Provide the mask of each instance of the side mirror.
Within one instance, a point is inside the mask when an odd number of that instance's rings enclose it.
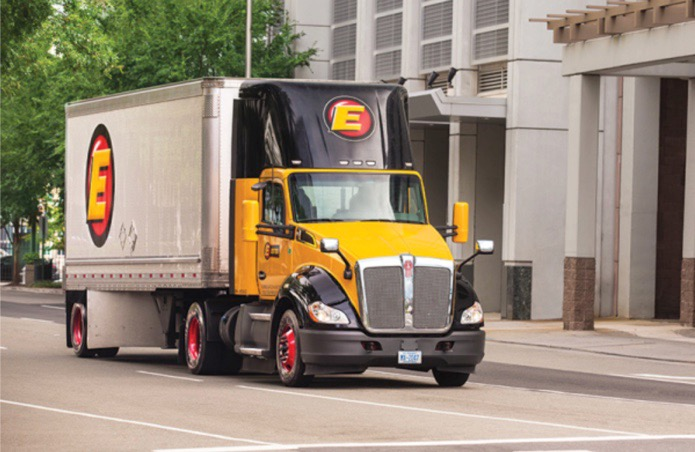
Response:
[[[320,242],[320,248],[322,252],[327,253],[337,253],[343,261],[345,265],[344,276],[345,279],[352,279],[353,273],[349,262],[340,250],[339,247],[339,240],[335,238],[323,238]]]
[[[258,238],[256,228],[260,221],[259,202],[254,200],[244,200],[242,203],[242,236],[244,241],[249,242],[257,242]]]
[[[475,245],[476,253],[482,255],[488,255],[494,253],[494,241],[490,240],[477,240]]]
[[[453,213],[453,224],[456,233],[452,238],[453,243],[465,243],[468,241],[469,221],[469,205],[465,202],[458,202],[454,204]]]
[[[339,240],[335,238],[323,238],[320,243],[320,248],[322,252],[329,253],[335,253],[339,251]]]

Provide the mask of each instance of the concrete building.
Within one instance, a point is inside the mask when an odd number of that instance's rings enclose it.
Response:
[[[573,146],[584,147],[584,142],[567,130],[577,114],[575,102],[576,81],[563,76],[563,46],[554,44],[545,26],[529,21],[549,13],[583,7],[581,0],[285,0],[286,7],[299,32],[305,33],[298,43],[299,48],[317,47],[320,51],[310,67],[297,70],[297,78],[398,81],[402,76],[410,93],[411,136],[417,168],[424,176],[432,223],[442,225],[451,221],[451,207],[455,201],[469,201],[472,214],[471,230],[474,237],[496,240],[496,255],[478,259],[466,270],[475,283],[485,309],[511,319],[547,319],[563,317],[566,244],[566,214],[575,224],[577,211],[568,209],[568,181],[576,176]],[[642,245],[637,236],[619,234],[629,223],[619,221],[626,208],[620,209],[622,186],[629,182],[621,174],[620,160],[626,152],[621,126],[624,93],[631,83],[613,75],[596,79],[599,87],[592,105],[592,143],[595,147],[595,165],[585,169],[593,174],[594,187],[587,196],[594,201],[595,214],[581,217],[597,239],[582,244],[594,259],[595,283],[591,284],[593,315],[606,316],[655,317],[655,311],[622,309],[621,300],[640,290],[637,284],[621,290],[620,261],[643,260],[644,256],[626,253],[626,239]],[[451,247],[457,259],[472,253],[472,245]],[[427,80],[433,71],[439,77],[428,87]]]

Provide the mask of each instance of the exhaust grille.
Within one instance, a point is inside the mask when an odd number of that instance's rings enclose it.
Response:
[[[445,328],[449,323],[449,290],[451,282],[451,274],[449,270],[445,268],[431,267],[415,267],[414,276],[413,319],[413,326],[417,329],[426,329]]]
[[[405,327],[404,310],[404,284],[402,267],[376,267],[364,269],[364,288],[368,298],[367,313],[370,326],[375,329],[401,329]]]

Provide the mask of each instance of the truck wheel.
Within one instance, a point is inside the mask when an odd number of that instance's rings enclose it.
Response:
[[[94,349],[92,350],[94,354],[98,357],[104,358],[108,358],[115,357],[119,351],[119,347],[114,347],[112,348],[106,348]]]
[[[78,357],[90,357],[94,356],[94,352],[87,347],[87,329],[86,308],[84,304],[79,303],[75,303],[72,307],[70,322],[70,334],[73,350]]]
[[[222,368],[222,363],[224,351],[223,344],[215,342],[211,342],[207,340],[207,325],[205,321],[205,315],[203,306],[196,302],[191,305],[186,318],[185,331],[185,349],[187,366],[193,374],[204,375],[219,373]]]
[[[462,386],[466,383],[468,379],[470,374],[466,373],[451,372],[438,370],[439,369],[433,369],[433,374],[436,381],[441,387],[458,387]]]
[[[313,375],[305,375],[305,366],[301,359],[301,352],[299,334],[299,323],[295,313],[290,309],[283,313],[278,328],[276,338],[276,366],[282,383],[291,387],[305,386],[313,380]]]

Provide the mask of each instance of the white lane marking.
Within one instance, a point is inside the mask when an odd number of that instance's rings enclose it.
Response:
[[[672,377],[662,376],[643,376],[646,374],[634,374],[630,375],[618,374],[609,374],[610,376],[635,379],[653,381],[672,383],[679,384],[691,385],[695,385],[695,381],[684,381],[672,379]]]
[[[158,373],[144,371],[138,370],[137,373],[148,375],[168,378],[175,379],[198,382],[202,382],[205,380],[201,379],[198,379],[194,378],[177,376]]]
[[[242,438],[238,438],[192,430],[152,423],[132,420],[99,415],[88,413],[68,410],[38,405],[0,399],[0,403],[58,413],[78,416],[102,420],[153,428],[170,431],[230,441],[234,441],[265,445],[276,445],[273,443]]]
[[[637,436],[600,436],[578,437],[557,437],[535,438],[465,440],[432,441],[404,442],[343,443],[296,444],[290,445],[264,446],[242,446],[220,447],[176,449],[160,449],[153,452],[233,452],[279,450],[296,450],[306,448],[334,449],[341,448],[364,448],[369,447],[380,448],[430,447],[486,445],[522,444],[604,442],[648,441],[663,440],[695,440],[695,435],[641,435]]]
[[[0,350],[7,350],[7,348],[3,346],[0,346]]]
[[[35,321],[35,322],[48,323],[55,323],[55,322],[48,320],[32,318],[29,318],[21,317],[20,320]]]
[[[654,374],[636,374],[634,375],[639,376],[647,378],[661,378],[665,379],[682,380],[695,381],[695,377],[681,376],[673,376]]]
[[[243,385],[238,385],[240,388],[259,391],[326,400],[373,406],[419,412],[480,419],[488,420],[509,422],[550,427],[556,427],[570,429],[635,436],[648,436],[648,435],[640,433],[588,427],[584,427],[572,425],[512,418],[481,415],[416,407],[375,402],[353,399],[342,398],[290,391],[270,389]]]
[[[532,392],[544,393],[548,394],[601,399],[614,401],[625,402],[641,403],[683,407],[695,407],[695,404],[670,402],[653,401],[641,399],[624,398],[581,393],[521,387],[473,382],[468,382],[465,386],[475,386]],[[396,377],[400,377],[412,379],[433,381],[432,377],[405,374],[393,372],[379,371],[369,369],[365,374],[376,373]]]
[[[63,311],[66,309],[63,307],[47,305],[41,305],[41,307],[50,309],[54,309]]]

